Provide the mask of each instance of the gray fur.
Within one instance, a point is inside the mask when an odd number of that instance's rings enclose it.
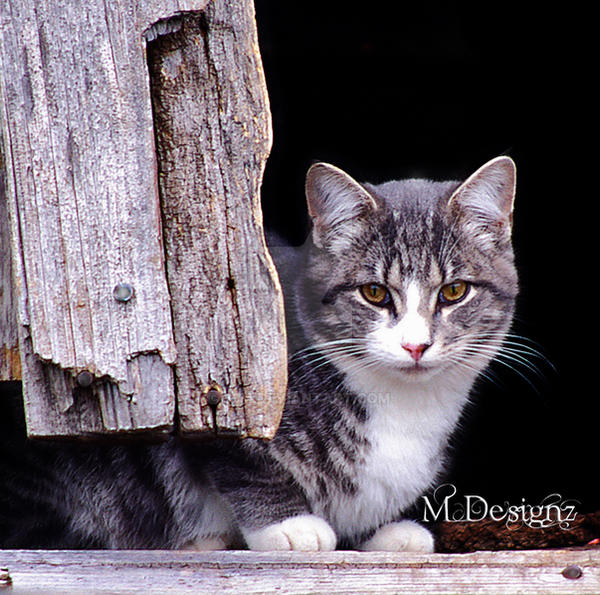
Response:
[[[299,249],[272,247],[285,291],[291,357],[289,391],[281,427],[272,442],[215,440],[201,443],[184,443],[175,438],[164,444],[107,446],[87,444],[27,443],[23,438],[22,414],[17,407],[3,412],[3,441],[0,452],[0,547],[182,548],[217,536],[224,544],[243,545],[243,535],[295,516],[314,514],[326,520],[336,534],[339,544],[355,547],[384,524],[395,521],[435,479],[441,468],[447,439],[456,422],[473,381],[499,349],[512,317],[518,287],[510,238],[513,184],[511,161],[501,157],[464,183],[415,180],[359,185],[345,173],[322,163],[312,168],[307,181],[308,206],[314,223],[312,237]],[[385,333],[401,320],[408,303],[407,280],[418,284],[422,301],[417,315],[426,322],[440,359],[425,380],[364,341],[378,324]],[[425,425],[414,440],[429,440],[412,464],[409,460],[395,486],[375,485],[370,507],[365,477],[379,477],[378,437],[371,434],[388,412]],[[433,305],[441,285],[457,279],[469,279],[477,290],[469,301],[446,312]],[[373,281],[387,285],[394,296],[386,311],[360,300],[356,287]],[[372,395],[358,388],[363,378],[372,389]],[[404,496],[401,476],[411,478]],[[339,340],[338,347],[317,345]]]

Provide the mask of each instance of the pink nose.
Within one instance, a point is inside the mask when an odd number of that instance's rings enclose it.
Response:
[[[406,350],[417,363],[423,355],[424,351],[429,347],[429,344],[417,344],[403,343],[402,348]]]

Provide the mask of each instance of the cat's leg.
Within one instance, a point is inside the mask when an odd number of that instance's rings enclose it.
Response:
[[[280,522],[274,523],[258,529],[242,528],[242,532],[249,548],[253,550],[268,551],[297,550],[302,551],[330,551],[335,549],[337,540],[335,533],[328,523],[320,517],[310,514],[305,514],[288,518]]]
[[[259,450],[260,446],[251,444],[227,451],[227,458],[213,458],[209,465],[212,480],[220,493],[227,501],[235,520],[235,526],[241,533],[249,549],[265,551],[298,550],[306,551],[335,550],[337,539],[332,527],[323,518],[312,514],[305,495],[293,477],[265,454],[265,449]]]
[[[359,549],[365,551],[405,551],[431,553],[434,551],[434,538],[430,531],[412,520],[402,520],[402,521],[391,523],[383,526],[378,529],[373,536],[362,544]]]

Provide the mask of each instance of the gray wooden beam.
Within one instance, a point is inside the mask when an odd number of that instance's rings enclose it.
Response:
[[[28,431],[31,436],[60,436],[149,431],[166,433],[172,429],[175,403],[173,369],[176,365],[180,430],[185,434],[208,432],[244,437],[271,438],[282,414],[287,378],[285,332],[282,297],[277,275],[264,242],[259,186],[271,144],[270,112],[258,47],[252,1],[200,0],[134,0],[46,3],[29,0],[9,0],[0,5],[0,129],[6,193],[12,224],[12,262],[16,290],[11,302],[16,307]],[[154,116],[151,109],[150,82],[153,90]],[[155,131],[159,157],[155,153]]]
[[[600,549],[482,552],[468,554],[366,553],[347,551],[312,553],[265,553],[242,551],[203,552],[149,551],[0,551],[0,588],[3,574],[6,586],[11,582],[14,593],[142,593],[146,594],[195,593],[364,593],[499,594],[508,593],[538,594],[570,593],[600,593]]]
[[[259,191],[265,163],[271,147],[271,127],[269,105],[257,42],[252,1],[213,0],[202,15],[187,15],[172,28],[173,33],[158,37],[148,48],[159,159],[159,170],[168,274],[178,356],[176,381],[180,431],[189,435],[207,431],[246,437],[271,438],[276,430],[282,413],[287,381],[287,358],[282,296],[276,272],[264,242]]]
[[[0,381],[21,380],[21,364],[19,350],[16,304],[13,288],[10,241],[10,232],[7,201],[6,200],[6,170],[3,163],[1,143],[0,144]]]
[[[168,430],[173,424],[174,392],[172,375],[175,353],[168,289],[165,276],[152,116],[144,34],[152,24],[182,11],[203,10],[207,0],[150,0],[38,2],[34,0],[6,0],[0,3],[0,130],[8,205],[12,223],[12,248],[25,397],[28,432],[35,436],[155,430]],[[123,282],[134,289],[129,301],[117,301],[112,291]],[[155,372],[150,378],[143,373],[150,368]]]

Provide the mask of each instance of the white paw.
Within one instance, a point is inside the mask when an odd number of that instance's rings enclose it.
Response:
[[[414,521],[406,520],[394,523],[380,527],[372,537],[360,546],[360,549],[364,551],[402,551],[432,553],[434,550],[434,542],[433,535],[426,529]]]
[[[250,550],[269,551],[295,550],[300,551],[330,551],[335,549],[337,540],[334,532],[327,522],[321,518],[313,515],[302,515],[291,517],[281,522],[256,530],[243,530],[243,535]]]

